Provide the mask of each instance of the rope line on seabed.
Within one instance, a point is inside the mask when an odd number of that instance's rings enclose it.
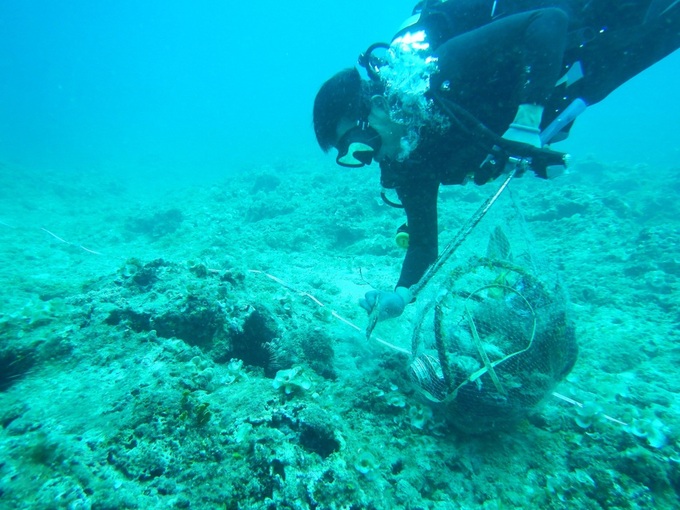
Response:
[[[323,303],[314,296],[306,292],[297,290],[292,286],[280,279],[274,276],[259,270],[252,270],[251,268],[250,273],[260,274],[274,281],[285,288],[294,292],[301,296],[306,297],[312,301],[318,306],[322,308],[328,308]],[[375,338],[375,341],[394,350],[411,356],[411,351],[395,345],[380,338]],[[350,321],[342,316],[334,310],[331,310],[331,315],[359,332],[363,332],[363,329],[354,324]]]
[[[328,308],[321,301],[311,294],[307,292],[299,290],[277,277],[260,270],[252,270],[251,268],[250,273],[262,275],[300,296],[304,296],[321,308]],[[391,349],[409,356],[413,356],[410,350],[397,346],[378,337],[372,337],[375,341]],[[583,408],[584,404],[562,394],[554,391],[551,393],[555,398],[579,408]],[[342,316],[334,310],[331,310],[331,315],[340,321],[361,333],[364,330]],[[608,415],[602,414],[603,418],[618,425],[627,426],[626,423]]]

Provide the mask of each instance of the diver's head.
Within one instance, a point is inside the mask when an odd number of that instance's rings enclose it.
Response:
[[[339,165],[349,167],[360,167],[371,163],[373,159],[377,161],[395,156],[399,150],[399,143],[402,129],[390,119],[389,107],[382,93],[382,86],[374,82],[362,80],[357,70],[353,68],[341,71],[323,84],[316,97],[314,105],[313,120],[316,137],[320,147],[325,153],[334,147],[338,150],[336,161]]]
[[[338,152],[336,159],[338,165],[346,167],[360,167],[371,164],[373,159],[377,159],[380,150],[382,145],[382,140],[380,134],[369,122],[368,118],[364,118],[353,121],[347,118],[343,118],[338,125],[336,131],[337,136],[334,145]]]

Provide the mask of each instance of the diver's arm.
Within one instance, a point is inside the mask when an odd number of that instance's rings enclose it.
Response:
[[[396,287],[398,292],[404,294],[404,298],[408,297],[400,288],[406,290],[419,281],[427,269],[436,259],[438,252],[437,204],[438,194],[438,182],[420,182],[415,178],[406,186],[402,186],[396,190],[406,212],[409,235],[409,247],[402,265],[401,274]]]

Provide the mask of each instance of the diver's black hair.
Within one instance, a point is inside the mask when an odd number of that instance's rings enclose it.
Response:
[[[322,85],[315,99],[313,113],[313,123],[317,142],[323,151],[327,152],[332,148],[337,136],[336,130],[340,121],[344,118],[360,120],[366,118],[370,111],[370,98],[374,91],[375,85],[363,80],[356,68],[348,68],[337,73]]]

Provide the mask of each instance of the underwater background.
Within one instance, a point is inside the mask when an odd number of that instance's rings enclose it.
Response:
[[[380,201],[378,168],[341,169],[317,148],[311,124],[312,102],[320,85],[373,42],[389,39],[411,12],[413,1],[315,2],[120,1],[114,2],[2,0],[0,10],[0,508],[454,509],[539,508],[676,508],[680,506],[680,376],[680,132],[680,54],[674,54],[638,76],[578,118],[569,140],[555,147],[571,153],[573,162],[567,174],[552,181],[518,178],[444,270],[453,275],[470,258],[488,251],[490,236],[502,225],[512,245],[529,245],[541,277],[560,281],[570,297],[569,311],[581,352],[572,372],[533,414],[509,429],[470,435],[449,426],[445,409],[422,398],[408,383],[409,316],[402,325],[381,323],[375,333],[403,351],[365,339],[366,316],[356,302],[370,288],[392,288],[404,254],[393,238],[404,217]],[[440,220],[443,246],[496,186],[442,188]]]

